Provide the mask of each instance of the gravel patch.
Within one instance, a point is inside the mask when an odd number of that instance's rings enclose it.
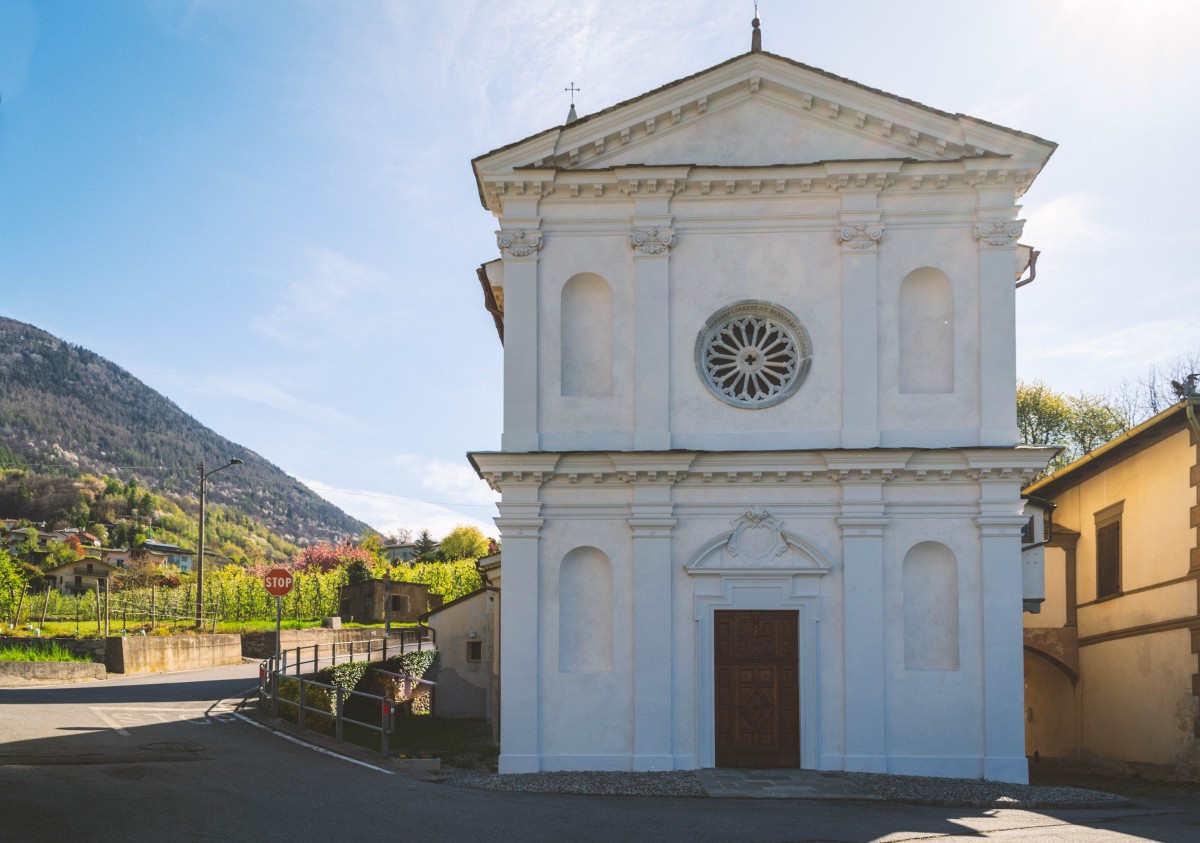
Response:
[[[1030,786],[970,779],[939,778],[883,774],[826,772],[821,775],[833,778],[843,777],[889,801],[928,806],[1004,808],[1091,807],[1113,807],[1130,804],[1127,797],[1110,793],[1071,787]],[[704,797],[707,793],[691,771],[648,773],[602,772],[551,772],[503,775],[443,767],[437,781],[451,786],[512,792],[634,796]]]
[[[706,793],[693,774],[687,771],[648,773],[600,772],[551,772],[503,775],[462,770],[443,767],[439,781],[452,786],[515,792],[635,796],[703,797]]]
[[[971,779],[940,778],[868,773],[841,773],[845,777],[890,801],[921,805],[953,807],[1039,808],[1044,807],[1110,807],[1130,804],[1127,797],[1110,793],[1071,787],[1032,786]]]

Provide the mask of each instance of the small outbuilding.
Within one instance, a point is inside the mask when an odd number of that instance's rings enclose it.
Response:
[[[359,623],[416,623],[423,613],[441,606],[444,601],[442,595],[430,592],[428,585],[418,583],[370,580],[341,587],[339,593],[339,614],[344,621]]]

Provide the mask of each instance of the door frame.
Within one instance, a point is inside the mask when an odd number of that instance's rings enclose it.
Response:
[[[752,569],[736,571],[727,569],[689,570],[695,580],[695,619],[697,623],[697,686],[700,768],[715,768],[715,610],[767,611],[797,611],[797,651],[799,655],[800,753],[800,768],[816,768],[818,761],[818,741],[820,717],[818,679],[820,581],[827,568],[800,569]]]

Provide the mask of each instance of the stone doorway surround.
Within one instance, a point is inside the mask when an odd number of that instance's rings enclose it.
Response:
[[[797,613],[799,667],[800,739],[800,768],[816,768],[820,716],[818,686],[818,644],[822,578],[831,568],[825,552],[803,537],[781,529],[778,521],[765,510],[755,508],[734,522],[734,529],[706,543],[695,552],[684,568],[694,578],[698,658],[696,697],[699,709],[699,768],[716,767],[715,646],[715,611],[793,611]],[[774,534],[774,541],[768,541],[768,531]]]

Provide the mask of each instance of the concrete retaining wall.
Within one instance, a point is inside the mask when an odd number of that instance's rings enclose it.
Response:
[[[0,661],[0,687],[10,687],[34,684],[63,683],[106,679],[106,673],[104,665],[96,663],[74,662],[14,662]]]
[[[312,628],[297,630],[281,630],[282,648],[307,647],[318,644],[343,643],[384,638],[384,629],[339,629]],[[242,635],[242,655],[248,658],[266,659],[275,654],[275,632],[250,632]]]
[[[106,642],[105,662],[110,672],[128,675],[202,668],[241,663],[242,658],[242,636],[235,634],[216,634],[212,635],[109,637]]]

